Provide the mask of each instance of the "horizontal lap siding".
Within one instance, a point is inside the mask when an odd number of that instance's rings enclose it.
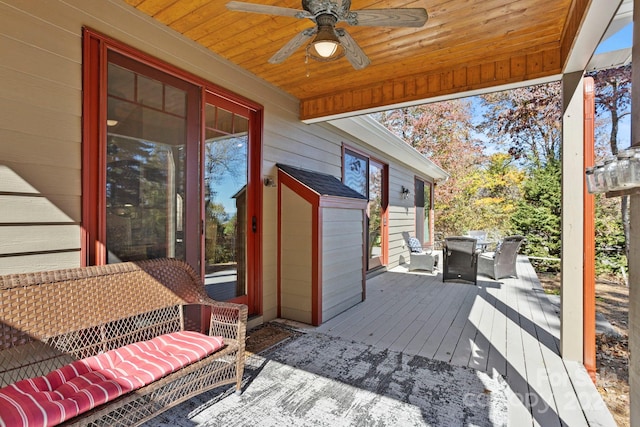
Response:
[[[282,194],[281,225],[280,283],[281,299],[281,317],[311,324],[312,258],[312,227],[311,204],[300,197],[284,185],[281,190]]]
[[[80,266],[82,143],[81,139],[82,109],[82,27],[86,26],[252,100],[264,106],[263,175],[277,176],[275,164],[279,162],[341,177],[342,143],[357,146],[390,164],[390,249],[390,266],[396,265],[402,249],[401,231],[413,232],[413,211],[405,209],[412,201],[400,199],[400,185],[413,189],[413,173],[390,159],[384,148],[371,147],[349,135],[326,124],[304,124],[299,121],[299,104],[296,99],[250,75],[118,0],[84,0],[44,1],[0,0],[0,153],[0,241],[11,241],[0,247],[0,274]],[[263,264],[262,291],[264,320],[271,320],[277,316],[277,226],[278,222],[277,187],[263,187],[263,216],[262,220]],[[23,229],[22,238],[16,239],[16,229]]]
[[[33,9],[25,11],[0,2],[0,132],[0,274],[75,267],[80,264],[81,146],[81,47],[80,27],[73,33],[46,19],[49,3],[39,2],[31,5],[21,2],[21,6]]]
[[[363,231],[364,227],[362,211],[358,209],[324,208],[322,214],[323,221],[322,228],[322,312],[322,320],[326,321],[345,310],[362,301],[363,259]]]
[[[389,206],[388,210],[389,222],[388,232],[389,234],[389,268],[408,262],[408,250],[406,244],[406,235],[411,236],[415,235],[415,226],[414,187],[415,173],[397,164],[390,163],[389,192]],[[401,198],[401,189],[403,186],[411,191],[407,199]]]

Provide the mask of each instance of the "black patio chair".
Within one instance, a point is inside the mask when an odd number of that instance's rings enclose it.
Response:
[[[445,238],[443,252],[443,281],[454,280],[462,280],[471,282],[477,285],[477,278],[478,256],[480,251],[476,247],[477,239],[466,236],[454,236]]]
[[[495,252],[487,252],[480,255],[478,262],[478,273],[484,275],[488,276],[495,280],[512,276],[518,278],[516,266],[517,256],[520,247],[524,241],[524,237],[519,235],[505,237],[498,245]]]

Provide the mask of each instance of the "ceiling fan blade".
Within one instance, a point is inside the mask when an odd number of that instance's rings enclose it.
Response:
[[[336,32],[345,51],[345,56],[354,68],[354,69],[359,70],[365,68],[370,64],[370,60],[354,39],[342,28],[336,28]]]
[[[343,9],[345,12],[349,10],[350,6],[351,0],[335,0],[336,6],[336,7],[338,10]]]
[[[284,61],[295,51],[303,44],[312,36],[317,32],[317,28],[313,27],[315,28],[310,28],[303,31],[297,35],[292,39],[277,52],[268,60],[269,63],[276,64],[282,63]]]
[[[275,6],[258,4],[236,1],[231,1],[226,4],[227,9],[234,11],[246,12],[264,14],[302,18],[310,17],[309,13],[305,11],[296,9]]]
[[[351,25],[364,26],[386,26],[409,27],[422,27],[426,22],[428,18],[427,11],[423,8],[398,8],[396,9],[370,9],[353,11],[347,22]]]

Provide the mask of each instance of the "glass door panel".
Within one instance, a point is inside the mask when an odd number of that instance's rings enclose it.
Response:
[[[423,190],[424,194],[423,217],[423,225],[422,242],[427,245],[432,245],[431,226],[430,222],[431,218],[431,208],[432,204],[431,197],[431,184],[425,182]]]
[[[384,176],[383,178],[384,166],[371,160],[369,162],[369,192],[368,196],[369,200],[368,209],[369,222],[368,226],[369,234],[369,269],[383,265],[383,253],[384,219],[383,211],[384,183]]]
[[[205,113],[204,194],[205,220],[205,284],[207,292],[213,299],[224,301],[232,300],[242,302],[247,295],[247,232],[249,224],[247,212],[248,154],[248,133],[249,123],[248,118],[207,103]]]
[[[166,257],[185,259],[185,248],[183,232],[186,179],[186,157],[187,121],[186,114],[187,92],[115,64],[111,62],[108,67],[108,78],[106,170],[106,242],[108,263]]]
[[[385,205],[386,179],[384,165],[359,154],[345,150],[344,155],[344,184],[368,198],[367,215],[367,268],[371,269],[383,265],[385,257],[386,226]]]
[[[420,241],[424,248],[432,247],[434,243],[432,237],[431,219],[432,203],[432,188],[431,184],[420,179],[416,178],[415,181],[415,205],[416,227],[416,236]]]
[[[367,198],[368,192],[367,159],[349,151],[345,151],[344,156],[344,184]]]

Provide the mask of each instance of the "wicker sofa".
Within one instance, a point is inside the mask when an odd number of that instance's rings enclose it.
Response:
[[[244,367],[247,306],[213,301],[207,297],[201,279],[187,263],[172,259],[159,259],[132,263],[123,263],[101,266],[0,276],[0,388],[27,378],[40,377],[82,359],[90,358],[121,347],[173,333],[190,330],[208,333],[207,339],[214,336],[223,337],[225,346],[211,354],[134,391],[129,392],[66,421],[65,425],[125,426],[137,425],[156,416],[161,412],[206,390],[228,384],[235,384],[236,392],[240,391]],[[206,319],[206,323],[197,320]]]

